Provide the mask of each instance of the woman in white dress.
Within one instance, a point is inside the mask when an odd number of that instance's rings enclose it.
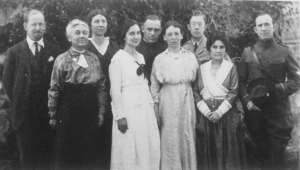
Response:
[[[153,101],[148,86],[148,82],[143,73],[144,60],[143,55],[137,52],[135,48],[141,42],[141,35],[140,28],[136,21],[130,20],[124,22],[123,35],[125,42],[124,48],[119,50],[112,58],[109,68],[109,74],[111,85],[112,108],[113,116],[112,139],[111,170],[159,170],[160,152],[159,132],[153,106]]]
[[[197,170],[195,143],[195,126],[196,120],[194,100],[191,84],[196,78],[198,64],[195,55],[191,52],[181,48],[181,41],[183,37],[182,32],[182,26],[175,21],[168,21],[164,33],[164,40],[168,43],[168,48],[157,56],[154,61],[151,77],[151,90],[155,103],[155,110],[159,118],[161,134],[161,170]]]

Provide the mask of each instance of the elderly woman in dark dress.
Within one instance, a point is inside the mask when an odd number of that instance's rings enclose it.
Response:
[[[78,19],[74,19],[67,25],[66,30],[67,37],[71,44],[71,48],[57,57],[55,61],[52,73],[50,88],[48,92],[48,102],[49,112],[51,119],[49,123],[57,128],[57,132],[55,165],[55,169],[64,169],[62,170],[73,169],[79,170],[88,169],[93,169],[96,160],[94,147],[95,145],[94,141],[95,130],[97,126],[102,124],[105,105],[105,77],[102,71],[98,57],[94,54],[86,50],[86,46],[88,43],[89,28],[86,23]]]
[[[228,50],[225,34],[217,33],[210,37],[207,42],[207,49],[210,55],[211,60],[201,65],[198,74],[197,80],[194,89],[194,93],[196,105],[199,111],[197,116],[196,135],[198,168],[202,170],[241,170],[243,166],[244,161],[242,153],[243,149],[242,145],[237,137],[237,128],[241,118],[240,112],[238,112],[235,106],[235,101],[238,91],[238,76],[236,68],[232,62],[228,59],[226,51]]]

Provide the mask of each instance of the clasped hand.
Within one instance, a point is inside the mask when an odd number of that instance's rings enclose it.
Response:
[[[208,113],[206,117],[212,122],[215,123],[222,117],[218,112],[213,111],[213,112]]]

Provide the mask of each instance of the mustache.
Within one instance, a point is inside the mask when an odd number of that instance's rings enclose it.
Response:
[[[43,33],[45,31],[41,30],[39,31],[33,31],[33,33]]]

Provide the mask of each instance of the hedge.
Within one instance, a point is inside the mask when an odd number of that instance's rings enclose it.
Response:
[[[192,11],[199,8],[207,17],[207,28],[205,32],[207,36],[216,30],[223,31],[227,33],[232,48],[231,53],[231,57],[239,57],[243,48],[251,44],[256,40],[256,36],[253,30],[254,18],[258,13],[265,12],[271,14],[275,22],[280,23],[284,22],[284,15],[292,15],[291,10],[287,7],[291,5],[291,2],[271,2],[245,1],[247,2],[224,0],[135,0],[8,0],[0,0],[0,8],[11,6],[16,6],[21,3],[25,11],[29,8],[36,8],[44,11],[47,22],[47,32],[45,38],[55,42],[65,49],[69,48],[69,45],[64,34],[65,26],[71,19],[76,18],[85,19],[86,15],[93,9],[98,8],[106,10],[108,19],[110,24],[107,34],[113,39],[120,43],[120,26],[126,17],[135,19],[141,24],[147,14],[159,14],[162,18],[164,22],[173,18],[186,26]],[[23,16],[21,11],[13,17],[12,23],[6,25],[1,37],[1,41],[4,45],[4,49],[16,43],[24,38],[25,34],[23,27]],[[274,26],[278,28],[275,34],[280,43],[281,29],[278,24]],[[185,26],[184,35],[184,42],[191,36]]]

